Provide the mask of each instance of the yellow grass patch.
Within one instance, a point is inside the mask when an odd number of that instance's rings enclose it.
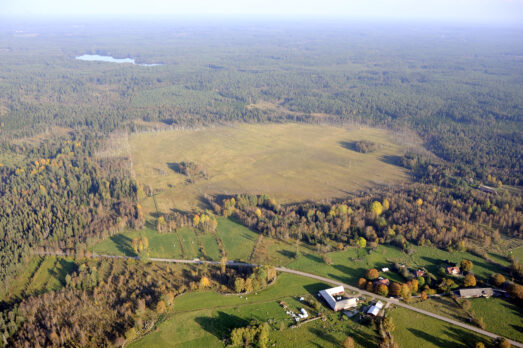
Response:
[[[350,193],[379,184],[392,184],[409,180],[406,170],[392,163],[407,149],[398,142],[398,136],[386,130],[356,127],[352,128],[323,125],[291,124],[240,125],[192,130],[173,130],[161,132],[135,134],[129,138],[134,169],[138,181],[160,191],[156,198],[159,210],[167,212],[172,208],[184,210],[190,210],[201,204],[202,194],[267,193],[282,203],[307,200],[316,200],[346,196]],[[193,183],[186,183],[187,177],[172,169],[177,162],[193,161],[205,169],[209,179],[201,179]],[[359,140],[369,140],[379,144],[377,152],[364,154],[351,150],[351,143]],[[154,210],[153,200],[149,198],[142,204],[148,213]]]

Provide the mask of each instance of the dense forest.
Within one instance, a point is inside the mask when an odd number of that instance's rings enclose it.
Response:
[[[11,154],[24,154],[16,165],[1,165],[0,170],[0,246],[2,253],[0,260],[0,282],[9,281],[8,276],[22,264],[31,250],[44,248],[59,249],[85,249],[86,242],[89,238],[98,237],[115,231],[124,226],[137,226],[142,218],[136,200],[138,186],[126,173],[116,169],[123,166],[117,159],[112,159],[113,164],[104,163],[104,170],[100,161],[93,156],[99,140],[90,135],[76,134],[34,146],[28,144],[11,146],[3,150]]]
[[[523,217],[521,197],[508,195],[502,196],[494,196],[478,191],[459,189],[450,190],[429,185],[415,184],[400,188],[380,189],[352,198],[327,204],[305,203],[281,206],[268,196],[240,195],[229,199],[225,199],[219,204],[213,203],[216,212],[228,216],[233,215],[247,226],[268,236],[284,240],[295,239],[302,240],[313,245],[319,244],[328,245],[327,240],[353,245],[375,246],[379,243],[391,243],[408,250],[408,241],[417,245],[433,244],[438,247],[452,250],[481,249],[477,246],[486,247],[499,241],[502,235],[518,238],[523,238]]]

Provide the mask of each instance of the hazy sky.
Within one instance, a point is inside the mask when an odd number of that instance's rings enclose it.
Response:
[[[523,0],[0,0],[0,16],[12,16],[29,15],[43,18],[47,16],[70,16],[155,15],[198,15],[209,16],[226,15],[241,16],[245,15],[299,17],[342,17],[353,18],[438,20],[442,21],[465,22],[523,23]]]

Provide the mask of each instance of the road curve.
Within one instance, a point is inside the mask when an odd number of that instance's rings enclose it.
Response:
[[[448,323],[494,339],[500,338],[501,336],[479,328],[424,310],[415,307],[404,303],[394,298],[389,298],[383,297],[371,292],[366,291],[345,283],[328,278],[309,273],[283,267],[276,267],[276,271],[293,274],[321,281],[327,283],[343,287],[380,300],[385,302],[389,302],[393,304]],[[180,263],[189,264],[208,264],[219,265],[220,261],[207,261],[196,259],[191,260],[160,258],[148,258],[147,260],[155,262]],[[138,257],[92,254],[89,257],[127,259],[139,259]],[[257,267],[261,265],[239,262],[235,262],[229,261],[226,265],[230,267]],[[69,256],[69,253],[59,252],[40,252],[39,255]],[[506,338],[511,345],[518,347],[523,348],[523,344],[513,340]]]

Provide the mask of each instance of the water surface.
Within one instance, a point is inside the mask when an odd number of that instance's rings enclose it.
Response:
[[[106,62],[117,63],[121,64],[124,63],[128,63],[141,66],[157,66],[161,64],[138,64],[136,63],[134,58],[116,58],[109,56],[83,54],[85,55],[77,56],[76,59],[86,61],[97,61]]]

